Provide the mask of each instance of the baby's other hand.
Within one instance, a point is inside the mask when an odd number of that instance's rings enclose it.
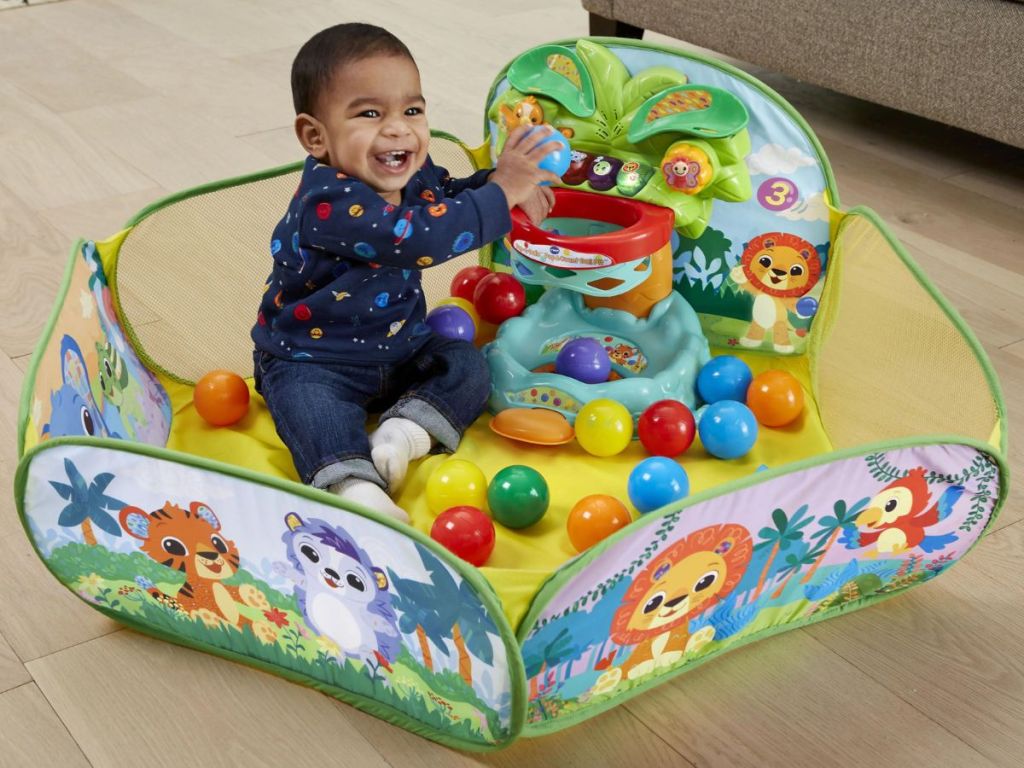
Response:
[[[534,225],[540,225],[546,219],[554,205],[554,194],[551,187],[547,186],[534,187],[533,193],[525,200],[518,205]]]
[[[499,157],[495,171],[491,174],[490,181],[499,185],[504,192],[510,208],[520,205],[532,195],[539,182],[559,183],[561,179],[552,172],[541,169],[537,166],[545,156],[560,145],[549,140],[553,129],[543,128],[526,135],[531,129],[525,126],[519,126],[510,133]]]

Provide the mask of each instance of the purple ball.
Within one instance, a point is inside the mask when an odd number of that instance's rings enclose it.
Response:
[[[441,305],[431,310],[426,316],[425,323],[437,334],[446,338],[473,342],[476,330],[472,318],[465,310],[460,307],[452,305]]]
[[[556,373],[574,378],[582,382],[590,384],[601,383],[607,381],[611,370],[611,362],[602,344],[594,339],[586,337],[569,340],[558,353],[555,363]]]

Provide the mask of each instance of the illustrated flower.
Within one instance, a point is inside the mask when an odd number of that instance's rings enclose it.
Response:
[[[263,613],[266,619],[277,627],[280,628],[290,625],[286,613],[275,607],[270,609],[268,612],[266,609]]]
[[[124,596],[132,593],[137,591],[137,587],[130,585],[123,585],[117,589],[118,595]]]
[[[269,622],[257,621],[252,623],[252,629],[253,633],[260,642],[265,645],[270,645],[276,643],[278,635],[275,629]]]
[[[336,656],[340,654],[340,647],[331,638],[324,636],[318,636],[317,641],[320,647],[329,654]]]
[[[80,577],[79,584],[82,589],[95,590],[101,588],[104,579],[94,572],[86,576]]]
[[[738,339],[734,338],[731,338],[727,340],[727,342],[730,346],[737,346],[739,342],[738,343]]]
[[[191,613],[193,619],[199,619],[208,629],[216,629],[220,627],[223,622],[220,616],[219,616],[212,611],[206,608],[199,608]]]

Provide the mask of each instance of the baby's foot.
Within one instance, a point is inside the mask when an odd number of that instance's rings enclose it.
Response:
[[[340,497],[389,516],[403,523],[409,523],[409,517],[407,513],[395,504],[385,491],[376,484],[359,478],[350,477],[328,487],[329,491]]]
[[[399,488],[406,475],[409,462],[421,458],[427,454],[431,447],[432,439],[429,433],[413,421],[399,417],[393,417],[382,422],[376,431],[369,436],[371,455],[374,466],[393,492]]]

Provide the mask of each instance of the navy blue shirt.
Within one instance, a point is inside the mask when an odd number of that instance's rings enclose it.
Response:
[[[420,271],[496,240],[510,230],[511,222],[505,194],[496,184],[487,183],[488,169],[464,179],[452,179],[445,169],[435,166],[429,158],[404,188],[401,204],[391,205],[368,185],[308,157],[298,190],[273,234],[270,249],[274,263],[251,335],[258,349],[281,358],[362,363],[370,365],[400,362],[416,352],[432,333],[426,323]]]

